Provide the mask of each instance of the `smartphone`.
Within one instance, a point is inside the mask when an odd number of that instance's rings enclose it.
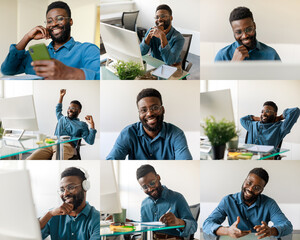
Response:
[[[33,61],[40,60],[51,60],[50,55],[46,46],[44,43],[40,43],[29,47],[29,52]]]

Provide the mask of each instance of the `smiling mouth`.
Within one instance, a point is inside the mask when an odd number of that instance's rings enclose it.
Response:
[[[253,196],[253,192],[252,194],[249,190],[246,189],[244,192],[244,196],[247,198],[251,198]]]
[[[157,118],[155,117],[151,117],[147,119],[146,120],[147,124],[152,125],[156,124],[157,122]]]
[[[57,35],[61,33],[62,32],[62,28],[54,28],[52,29],[51,30],[52,34]]]

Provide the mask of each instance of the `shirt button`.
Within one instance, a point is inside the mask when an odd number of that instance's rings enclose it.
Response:
[[[74,235],[74,233],[71,234]]]
[[[75,222],[77,220],[74,219],[73,221]]]
[[[152,156],[152,154],[149,155]]]

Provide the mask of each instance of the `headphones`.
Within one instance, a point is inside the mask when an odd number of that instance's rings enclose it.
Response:
[[[80,167],[76,167],[79,169],[83,172],[86,179],[82,182],[82,187],[84,191],[88,191],[90,188],[90,181],[88,180],[89,176],[89,175],[86,170]]]

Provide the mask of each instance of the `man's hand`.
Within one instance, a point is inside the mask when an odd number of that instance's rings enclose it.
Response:
[[[62,215],[67,215],[71,214],[71,213],[73,209],[74,205],[69,203],[64,202],[60,207],[56,208],[51,210],[50,213],[52,216],[53,218],[53,216]]]
[[[51,79],[55,80],[70,79],[85,79],[85,77],[84,72],[80,69],[78,69],[67,66],[61,62],[55,59],[50,59],[52,60],[47,60],[33,61],[31,64],[37,75],[41,76],[42,77],[47,80]]]
[[[247,49],[244,45],[240,45],[242,46],[237,47],[234,53],[233,57],[231,61],[242,61],[247,57],[249,57],[249,54]]]
[[[60,89],[60,96],[63,97],[64,97],[66,93],[66,89]]]
[[[165,214],[160,217],[159,221],[166,224],[168,226],[174,226],[185,225],[185,221],[183,221],[183,220],[176,217],[172,212],[169,212]]]
[[[85,118],[88,123],[90,124],[92,129],[94,129],[94,124],[93,117],[91,115],[87,115]]]
[[[238,225],[240,221],[240,217],[238,216],[236,221],[228,228],[228,235],[233,238],[239,238],[249,234],[250,232],[251,234],[251,230],[245,231],[240,230],[238,227]]]
[[[275,121],[275,122],[282,121],[284,119],[282,114],[278,116],[276,116]]]
[[[32,29],[26,34],[27,36],[30,40],[34,39],[36,40],[45,39],[49,39],[50,37],[48,30],[45,27],[41,26],[36,26],[36,27]]]
[[[278,233],[277,229],[273,227],[271,228],[268,226],[266,222],[262,221],[262,225],[258,225],[254,226],[254,229],[258,232],[254,235],[259,236],[258,239],[260,239],[271,236],[277,236],[278,234]]]

